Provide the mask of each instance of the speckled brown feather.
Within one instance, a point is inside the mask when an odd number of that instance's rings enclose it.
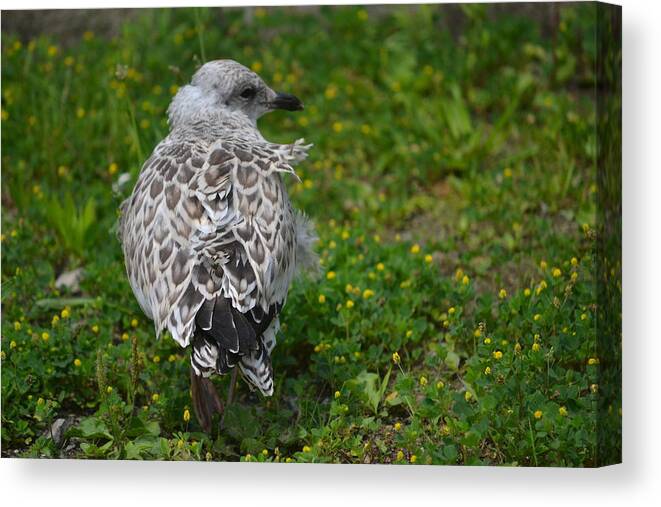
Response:
[[[119,229],[130,283],[142,309],[154,322],[157,335],[167,328],[175,340],[184,347],[193,342],[192,365],[197,375],[224,373],[238,362],[245,377],[265,394],[271,394],[273,389],[270,357],[279,323],[276,315],[285,303],[287,292],[295,271],[299,235],[304,231],[290,202],[280,173],[294,174],[293,164],[305,158],[309,147],[300,140],[290,145],[275,144],[264,140],[254,126],[240,115],[225,113],[203,116],[177,124],[144,164],[131,197],[122,204]],[[267,314],[269,326],[262,330],[255,345],[244,345],[244,349],[213,337],[210,320],[218,297],[226,298],[231,302],[230,325],[237,326],[243,319],[257,330]],[[206,332],[195,323],[200,309],[210,326]]]

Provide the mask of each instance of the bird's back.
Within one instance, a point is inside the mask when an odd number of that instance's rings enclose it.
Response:
[[[224,373],[241,359],[257,361],[257,382],[246,375],[252,383],[268,394],[273,390],[268,356],[275,342],[277,315],[285,301],[288,288],[294,274],[296,245],[296,220],[280,172],[291,172],[281,146],[253,139],[244,139],[234,133],[206,140],[193,130],[173,133],[161,142],[143,167],[132,195],[122,206],[120,231],[128,275],[134,292],[145,314],[154,320],[157,334],[166,328],[183,347],[193,342],[193,365],[201,374]]]

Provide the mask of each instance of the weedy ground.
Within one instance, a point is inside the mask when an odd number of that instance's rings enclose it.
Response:
[[[459,27],[449,21],[445,7],[370,12],[358,7],[297,11],[255,9],[249,18],[240,10],[147,10],[124,24],[119,35],[111,39],[87,32],[66,44],[46,36],[28,41],[2,36],[2,452],[4,456],[305,462],[590,466],[595,464],[597,379],[595,316],[595,201],[594,11],[591,5],[560,5],[552,36],[537,20],[469,4],[459,11]],[[263,399],[240,384],[237,401],[227,409],[224,431],[206,436],[191,416],[188,356],[168,337],[156,342],[152,324],[143,316],[127,282],[115,228],[118,204],[129,194],[142,163],[167,131],[164,110],[201,61],[227,56],[254,68],[276,89],[298,94],[307,106],[301,114],[273,113],[259,123],[267,138],[288,143],[302,136],[316,145],[300,169],[301,183],[288,182],[292,200],[318,224],[321,276],[298,280],[290,293],[273,362],[277,381],[273,398]],[[85,272],[78,292],[55,288],[56,277],[81,266]],[[216,382],[224,394],[229,379]]]

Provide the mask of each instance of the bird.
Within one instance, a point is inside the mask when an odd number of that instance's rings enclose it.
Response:
[[[200,426],[209,433],[216,413],[223,417],[225,408],[211,380],[212,376],[233,373],[226,403],[231,403],[238,370],[249,386],[267,397],[274,393],[274,376],[271,359],[280,325],[279,317],[286,302],[289,287],[297,273],[316,270],[319,260],[313,248],[317,238],[312,220],[291,204],[285,182],[290,177],[300,181],[294,167],[307,158],[311,145],[301,138],[287,145],[267,141],[259,131],[256,120],[274,110],[300,111],[305,107],[298,97],[272,90],[259,75],[236,61],[225,59],[206,62],[174,96],[167,110],[169,131],[142,166],[131,195],[121,204],[118,228],[129,283],[142,311],[153,321],[157,340],[166,329],[179,346],[190,349],[190,374],[192,405]]]

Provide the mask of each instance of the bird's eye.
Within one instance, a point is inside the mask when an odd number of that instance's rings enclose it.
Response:
[[[242,98],[249,99],[253,98],[255,96],[256,92],[255,88],[251,87],[248,87],[243,90],[240,95]]]

